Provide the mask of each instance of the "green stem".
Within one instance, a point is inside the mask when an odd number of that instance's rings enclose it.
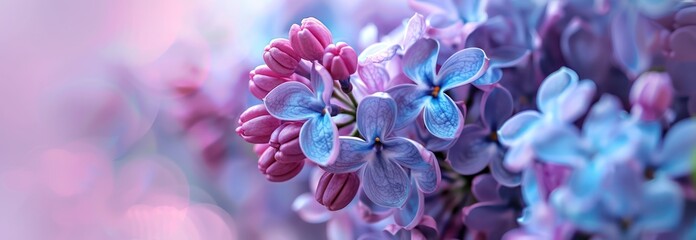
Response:
[[[356,110],[358,106],[358,104],[352,92],[346,95],[350,96],[349,97],[352,103]]]

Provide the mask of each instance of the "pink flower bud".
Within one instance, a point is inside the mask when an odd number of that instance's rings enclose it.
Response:
[[[236,129],[236,132],[246,141],[250,143],[255,143],[259,144],[266,143],[270,140],[272,132],[281,125],[281,121],[270,115],[263,104],[259,104],[251,107],[242,113],[238,121],[239,125]]]
[[[641,119],[651,121],[660,119],[671,105],[673,98],[673,88],[671,84],[671,79],[667,73],[648,72],[643,74],[634,82],[630,95],[630,100],[633,106],[635,112],[636,112],[640,115]]]
[[[265,47],[265,51],[263,55],[264,61],[270,69],[281,75],[285,76],[289,76],[293,74],[299,63],[300,59],[299,55],[295,52],[290,43],[288,39],[279,38],[271,41],[269,45]]]
[[[357,68],[357,55],[353,48],[344,42],[340,42],[335,45],[331,44],[325,50],[322,63],[331,74],[332,77],[336,80],[343,80],[349,78],[349,76],[355,72]]]
[[[263,99],[269,92],[279,85],[286,82],[291,81],[291,79],[276,72],[272,70],[266,65],[261,65],[252,70],[249,74],[249,88],[252,94],[259,99]]]
[[[324,53],[324,49],[333,42],[331,33],[325,25],[315,18],[310,17],[302,20],[301,25],[293,24],[290,29],[289,34],[289,38],[292,46],[295,51],[300,57],[310,61],[321,60]]]
[[[259,160],[258,167],[262,174],[266,176],[269,181],[276,182],[281,182],[286,181],[296,176],[302,169],[304,165],[304,161],[300,161],[288,163],[283,163],[279,162],[275,159],[275,155],[278,150],[272,147],[268,147],[261,156]]]
[[[284,123],[275,130],[271,136],[269,143],[270,147],[278,149],[277,153],[275,155],[276,160],[280,162],[287,163],[300,161],[304,161],[306,157],[302,151],[299,142],[299,133],[303,123],[297,122],[288,122]]]
[[[337,174],[325,172],[322,176],[317,186],[317,189],[315,193],[315,199],[321,204],[325,206],[332,211],[336,211],[342,209],[348,205],[356,195],[360,184],[360,181],[356,173]]]

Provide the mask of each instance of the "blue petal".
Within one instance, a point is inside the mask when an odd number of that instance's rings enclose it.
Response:
[[[602,146],[608,145],[614,138],[611,138],[612,132],[616,131],[621,121],[621,117],[620,113],[622,110],[621,104],[616,97],[609,95],[604,95],[598,102],[593,105],[583,125],[583,134],[597,150]]]
[[[453,147],[448,150],[447,159],[456,172],[465,175],[471,175],[479,172],[487,166],[490,160],[496,152],[496,148],[495,144],[484,141],[489,132],[477,125],[465,125],[457,141]]]
[[[460,16],[465,23],[469,23],[482,22],[486,21],[487,17],[486,9],[487,5],[487,1],[482,1],[463,1],[459,2],[458,7],[459,12]]]
[[[485,91],[488,89],[487,87],[494,84],[499,82],[501,80],[503,73],[501,69],[499,68],[494,67],[490,66],[487,70],[481,77],[476,80],[472,82],[472,84],[481,89]]]
[[[409,84],[403,84],[389,89],[387,92],[395,101],[397,105],[397,117],[395,125],[395,129],[400,129],[405,127],[412,123],[422,110],[427,101],[430,91],[419,89],[417,85]]]
[[[303,124],[299,135],[300,141],[300,147],[307,158],[321,166],[326,166],[334,162],[339,152],[339,141],[337,128],[333,123],[329,114],[322,114],[312,118]]]
[[[534,167],[530,167],[525,169],[522,173],[521,184],[522,195],[525,202],[527,206],[531,206],[541,202],[544,200],[544,196],[540,187],[539,180],[536,171]]]
[[[424,197],[422,193],[412,186],[411,191],[405,205],[395,211],[394,216],[394,220],[396,224],[408,230],[412,229],[417,226],[424,213]]]
[[[558,98],[569,90],[572,90],[577,85],[578,79],[578,75],[573,70],[563,67],[550,75],[542,82],[537,95],[537,105],[541,112],[547,113],[551,113],[558,108]]]
[[[585,114],[594,96],[596,89],[594,82],[590,80],[583,80],[578,83],[578,85],[568,92],[565,96],[560,98],[558,104],[558,109],[556,109],[557,118],[566,122],[572,122],[576,120],[581,116]]]
[[[332,95],[333,91],[333,79],[328,71],[320,64],[314,64],[310,72],[310,80],[315,93],[317,98],[323,102],[325,106],[330,104],[330,99]]]
[[[375,155],[374,154],[373,145],[358,138],[341,136],[339,143],[340,144],[338,157],[337,157],[335,162],[324,167],[323,169],[328,172],[335,173],[345,173],[354,172],[360,169],[369,159],[373,159]]]
[[[632,11],[620,11],[611,23],[611,38],[613,45],[614,55],[617,59],[619,64],[632,76],[636,76],[647,69],[650,64],[650,54],[651,49],[649,45],[651,33],[649,33],[650,24],[639,15]]]
[[[479,48],[466,48],[455,53],[443,63],[441,68],[438,74],[436,84],[441,87],[441,91],[445,91],[457,87],[474,81],[484,74],[488,65],[488,59],[484,51]]]
[[[403,57],[403,70],[404,74],[419,85],[426,86],[433,86],[435,78],[435,69],[439,47],[439,43],[432,39],[420,39],[413,44],[406,52]]]
[[[324,105],[318,100],[314,96],[311,90],[303,84],[298,82],[288,82],[280,85],[271,91],[264,100],[264,103],[269,113],[278,119],[292,121],[304,120],[317,115],[322,112]]]
[[[513,109],[513,100],[511,94],[505,88],[501,86],[502,87],[495,87],[490,91],[483,94],[481,108],[484,123],[487,124],[486,126],[492,129],[496,129],[500,126],[512,115]]]
[[[444,139],[455,139],[459,134],[463,126],[463,117],[459,109],[452,99],[445,94],[440,94],[439,96],[430,98],[429,104],[426,104],[424,112],[424,117],[425,125],[429,132],[436,137]]]
[[[413,169],[411,172],[412,177],[416,182],[418,189],[424,193],[430,193],[434,192],[437,188],[441,180],[441,174],[439,165],[437,159],[433,153],[424,149],[421,149],[421,153],[426,161],[428,167],[424,169]]]
[[[535,133],[534,140],[532,144],[535,152],[539,159],[551,163],[555,163],[572,166],[579,166],[584,164],[589,156],[582,143],[579,132],[573,126],[565,125],[556,125],[552,126],[545,126],[537,131]]]
[[[369,161],[366,167],[362,171],[363,189],[365,193],[375,204],[386,207],[398,208],[404,205],[411,190],[410,180],[405,170],[399,165],[392,161],[378,157]]]
[[[635,224],[638,229],[654,232],[660,232],[670,230],[678,225],[684,210],[684,197],[681,189],[676,183],[669,179],[663,177],[659,177],[645,183],[643,187],[644,192],[642,198],[643,201],[640,218],[636,220]]]
[[[696,154],[696,120],[692,119],[683,120],[673,126],[665,137],[662,149],[659,156],[662,165],[658,170],[663,173],[673,176],[682,176],[687,175],[692,168],[691,164],[691,160]]]
[[[618,216],[623,218],[637,214],[641,207],[641,202],[636,200],[636,196],[640,196],[642,191],[643,175],[642,169],[639,169],[628,164],[620,163],[622,164],[613,164],[606,167],[610,174],[607,174],[602,181],[601,186],[604,192],[601,196],[603,201],[602,202],[606,213],[613,216]]]
[[[376,137],[383,139],[390,133],[395,123],[397,115],[397,106],[395,101],[386,93],[377,93],[363,99],[360,103],[357,110],[357,127],[363,137],[369,142],[373,142]]]
[[[518,113],[511,118],[506,121],[500,128],[498,132],[499,141],[505,145],[510,146],[518,142],[527,136],[541,118],[539,112],[529,110]]]
[[[490,59],[490,68],[503,68],[515,66],[524,60],[529,56],[531,52],[527,49],[522,47],[512,46],[503,46],[489,51],[487,54]]]
[[[384,159],[391,160],[406,168],[413,169],[426,169],[429,167],[423,158],[419,149],[416,145],[417,143],[413,142],[408,139],[400,137],[393,137],[395,138],[384,139],[383,144],[382,155]]]

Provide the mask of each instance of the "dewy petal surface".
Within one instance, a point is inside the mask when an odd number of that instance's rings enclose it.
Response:
[[[474,81],[484,74],[487,68],[488,63],[488,59],[484,51],[479,48],[466,48],[455,53],[443,63],[437,77],[436,84],[440,86],[443,91],[457,87]]]
[[[403,84],[389,89],[387,92],[395,101],[397,105],[397,116],[395,125],[395,129],[400,129],[405,127],[414,121],[415,119],[421,112],[428,99],[429,90],[420,89],[417,85],[409,84]]]
[[[326,166],[334,162],[339,152],[338,145],[339,147],[338,132],[337,128],[333,123],[329,114],[322,114],[309,119],[308,121],[304,123],[300,132],[300,146],[307,158],[322,166]]]
[[[418,84],[424,86],[432,86],[435,79],[435,69],[439,47],[439,43],[432,39],[420,39],[413,44],[405,53],[403,59],[403,71],[405,75]]]
[[[365,165],[367,161],[374,158],[374,152],[373,145],[358,138],[352,137],[346,137],[342,136],[339,140],[339,153],[335,162],[324,167],[327,172],[338,173],[342,173],[355,172]]]
[[[395,124],[397,115],[397,106],[395,101],[386,93],[377,93],[363,99],[360,103],[357,110],[357,123],[358,129],[363,137],[369,142],[373,141],[378,137],[382,139],[385,139],[392,129]]]
[[[405,170],[399,165],[392,161],[378,157],[378,158],[370,160],[362,172],[363,189],[366,195],[376,204],[386,207],[398,208],[404,205],[411,190],[410,180]]]
[[[311,90],[303,84],[298,82],[288,82],[277,87],[268,94],[264,100],[264,103],[269,113],[278,119],[291,121],[304,120],[317,115],[323,110],[323,104],[315,98]]]
[[[430,98],[429,103],[425,105],[424,115],[424,119],[426,127],[430,133],[439,138],[446,139],[455,139],[459,134],[463,126],[463,117],[459,109],[452,99],[445,94],[442,94],[437,97]]]

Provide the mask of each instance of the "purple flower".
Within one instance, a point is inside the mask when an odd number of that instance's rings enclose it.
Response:
[[[357,66],[357,55],[354,49],[344,42],[340,42],[335,45],[331,44],[326,47],[324,55],[322,64],[328,69],[334,79],[339,80],[344,80],[350,77],[351,74],[355,73]]]
[[[476,48],[467,48],[456,53],[444,62],[437,75],[435,73],[436,62],[439,49],[439,43],[431,39],[422,39],[415,42],[406,52],[404,56],[403,70],[405,74],[417,84],[406,84],[394,87],[387,91],[395,100],[398,105],[398,112],[395,127],[399,129],[404,127],[411,122],[423,111],[425,125],[430,133],[439,138],[448,139],[456,138],[461,131],[463,124],[463,116],[454,102],[444,91],[475,81],[485,72],[488,60],[483,50]]]
[[[294,50],[298,53],[301,58],[312,61],[317,60],[321,61],[324,54],[325,48],[331,44],[333,40],[331,33],[327,27],[317,19],[312,17],[302,19],[301,25],[293,24],[290,29],[289,34],[289,40]]]
[[[268,66],[271,69],[275,72],[281,75],[286,76],[292,75],[299,64],[300,57],[295,51],[292,47],[289,39],[279,38],[271,41],[267,47],[266,45],[263,57],[264,61]]]
[[[334,173],[346,173],[360,170],[363,189],[368,198],[379,205],[394,208],[401,208],[406,202],[411,192],[416,190],[412,189],[409,174],[412,170],[428,169],[429,165],[424,159],[416,143],[404,138],[390,136],[396,120],[397,111],[396,102],[384,93],[379,93],[372,96],[367,97],[359,104],[357,112],[357,126],[358,130],[365,140],[353,137],[341,137],[339,154],[335,162],[326,166],[324,170]],[[415,178],[416,181],[429,182],[438,181],[434,176],[426,178]]]
[[[281,121],[270,115],[263,104],[259,104],[249,108],[242,113],[238,121],[239,126],[236,129],[237,134],[249,143],[258,143],[256,144],[268,143],[274,130],[281,124]]]
[[[316,64],[311,68],[311,81],[313,89],[309,89],[306,85],[298,82],[292,82],[284,83],[274,89],[268,94],[264,100],[265,105],[269,113],[279,119],[289,121],[302,121],[306,120],[301,129],[299,142],[303,153],[307,158],[320,165],[324,166],[334,162],[338,153],[338,130],[331,118],[332,108],[330,103],[330,99],[333,89],[333,81],[327,70],[320,65]]]
[[[648,121],[653,121],[661,119],[665,114],[671,105],[673,99],[674,93],[669,75],[665,73],[659,73],[649,72],[641,75],[635,82],[631,90],[630,100],[633,105],[632,111],[642,119]]]
[[[501,87],[497,87],[489,92],[484,93],[481,105],[483,127],[476,124],[466,125],[454,146],[449,149],[447,156],[449,161],[454,169],[460,174],[469,175],[475,174],[483,170],[486,166],[490,167],[493,177],[501,184],[507,186],[515,186],[520,184],[520,177],[519,173],[511,172],[503,166],[503,159],[505,150],[501,144],[497,141],[497,134],[495,130],[508,118],[512,115],[513,107],[512,98],[507,90]]]
[[[315,194],[315,199],[321,204],[327,207],[331,211],[336,211],[345,208],[353,199],[357,193],[360,183],[357,174],[353,173],[349,173],[337,174],[325,172],[320,179]]]
[[[499,239],[508,231],[517,227],[517,219],[521,213],[522,209],[521,195],[518,188],[509,188],[499,185],[491,175],[487,174],[476,176],[473,181],[472,191],[478,202],[463,209],[465,225],[475,232],[480,237],[485,237],[485,239]]]

